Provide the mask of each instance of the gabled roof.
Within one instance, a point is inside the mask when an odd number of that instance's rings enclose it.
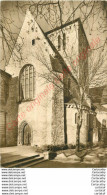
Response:
[[[74,98],[70,100],[66,103],[71,104],[75,102],[76,104],[80,104],[80,101],[76,98]],[[89,106],[85,100],[84,99],[83,106],[85,106],[89,107]]]
[[[98,103],[94,103],[94,107],[95,106],[97,111],[103,112],[107,112],[107,108],[106,108],[100,104]]]
[[[92,99],[93,103],[106,104],[107,104],[107,86],[102,86],[100,87],[90,88],[89,91],[89,93]]]
[[[53,58],[51,55],[51,59],[53,70],[56,71],[61,72],[65,69],[69,70],[67,69],[67,65],[63,58],[58,51],[49,38],[48,35],[49,34],[59,29],[61,29],[74,23],[78,21],[81,25],[81,23],[80,18],[77,18],[77,19],[68,23],[66,23],[63,25],[52,30],[45,33],[43,31],[40,26],[41,25],[38,25],[42,32],[49,44],[52,49],[55,53],[56,54],[56,58]],[[78,85],[77,81],[73,75],[72,72],[69,72],[70,76],[72,76],[73,79]],[[56,64],[57,66],[54,65]]]
[[[4,75],[5,76],[10,78],[12,76],[10,74],[0,69],[0,74]]]
[[[56,31],[66,27],[79,21],[81,19],[78,18],[68,23],[66,23],[53,29],[44,33],[47,35],[50,34]]]

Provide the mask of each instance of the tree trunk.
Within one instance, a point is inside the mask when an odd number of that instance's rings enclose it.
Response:
[[[77,124],[77,128],[76,137],[76,151],[78,151],[79,153],[80,145],[80,126],[81,125]]]

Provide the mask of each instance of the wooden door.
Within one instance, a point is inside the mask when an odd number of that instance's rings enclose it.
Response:
[[[31,145],[31,130],[28,124],[26,124],[25,128],[24,126],[23,135],[23,145]]]

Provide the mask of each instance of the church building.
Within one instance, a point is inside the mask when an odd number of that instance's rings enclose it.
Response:
[[[67,23],[50,31],[44,33],[33,17],[29,10],[27,11],[24,22],[21,29],[11,56],[9,62],[4,71],[0,69],[1,89],[1,95],[0,99],[1,103],[0,118],[0,146],[30,145],[32,146],[53,145],[69,144],[76,145],[77,113],[75,102],[79,105],[79,89],[75,78],[75,74],[77,74],[81,84],[84,84],[83,68],[85,71],[85,75],[88,79],[88,54],[84,53],[80,61],[77,57],[83,49],[89,50],[89,44],[84,31],[83,27],[79,18],[72,22]],[[94,108],[88,95],[88,87],[87,92],[83,107],[83,121],[80,134],[80,141],[83,145],[93,141],[92,133],[94,126],[94,122],[96,115]],[[73,75],[72,72],[73,68],[78,71]],[[70,92],[71,91],[74,96],[72,99]],[[71,62],[74,64],[71,66]]]

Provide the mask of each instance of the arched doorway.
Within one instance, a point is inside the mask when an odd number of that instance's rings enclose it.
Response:
[[[23,128],[23,145],[31,145],[31,130],[28,124],[26,122],[26,124]]]

